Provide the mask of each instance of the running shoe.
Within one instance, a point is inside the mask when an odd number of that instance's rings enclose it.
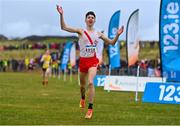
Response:
[[[80,101],[79,107],[80,105],[80,108],[85,108],[85,101],[86,100],[82,99]]]
[[[94,109],[88,109],[88,110],[85,116],[86,119],[91,119],[92,118],[93,110]]]

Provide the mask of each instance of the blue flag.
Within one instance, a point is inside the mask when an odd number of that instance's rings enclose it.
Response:
[[[112,68],[116,68],[120,67],[120,55],[119,42],[115,42],[117,43],[113,46],[111,45],[109,45],[109,60],[111,67]],[[116,36],[118,28],[119,28],[119,27],[120,11],[116,11],[111,18],[109,25],[108,33],[108,37],[111,39],[112,39]]]
[[[69,62],[70,52],[71,48],[73,44],[72,42],[67,42],[64,48],[62,57],[61,62],[61,69],[64,70],[67,68],[68,60]]]
[[[161,1],[160,16],[160,44],[161,56],[162,68],[163,76],[167,77],[167,80],[170,81],[180,81],[180,40],[180,0],[163,0]]]

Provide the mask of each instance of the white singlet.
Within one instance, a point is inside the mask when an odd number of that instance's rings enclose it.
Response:
[[[93,32],[89,33],[86,31],[89,35],[93,42],[93,45],[91,44],[88,38],[83,31],[83,35],[81,36],[79,36],[79,40],[78,44],[79,42],[80,52],[80,57],[86,57],[84,58],[88,57],[86,58],[91,57],[93,57],[95,54],[95,52],[97,56],[98,54],[97,55],[99,49],[100,50],[99,48],[98,50],[99,46],[97,46],[99,42],[99,38],[98,33],[95,29]]]

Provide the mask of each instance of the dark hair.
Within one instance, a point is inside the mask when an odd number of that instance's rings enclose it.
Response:
[[[90,11],[86,13],[86,19],[88,15],[93,15],[96,19],[96,16],[94,12],[92,11]]]

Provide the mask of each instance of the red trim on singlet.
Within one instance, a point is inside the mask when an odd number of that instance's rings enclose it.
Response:
[[[88,39],[91,44],[93,45],[93,42],[91,38],[87,32],[85,30],[84,32]]]
[[[93,45],[93,42],[91,38],[88,33],[84,30],[84,32],[88,39],[91,45]],[[96,56],[96,51],[94,54],[95,58]]]

